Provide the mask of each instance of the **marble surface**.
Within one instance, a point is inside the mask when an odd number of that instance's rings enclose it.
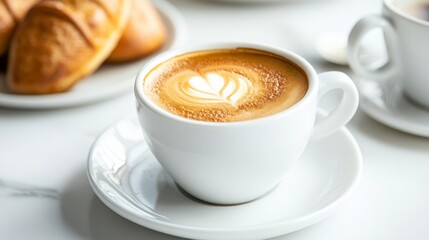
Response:
[[[92,192],[86,174],[87,155],[93,141],[101,131],[118,120],[135,117],[134,100],[131,89],[129,94],[100,103],[74,108],[41,111],[0,109],[0,239],[149,239],[158,240],[178,238],[151,231],[126,220],[109,210]],[[429,139],[409,135],[384,126],[359,111],[348,126],[361,146],[364,158],[364,174],[358,189],[341,209],[336,214],[317,224],[300,231],[276,238],[276,240],[339,239],[429,239],[429,155]],[[307,58],[319,72],[327,70],[340,70],[348,72],[348,68],[329,64],[322,61],[314,51],[313,44],[315,37],[322,32],[333,29],[347,31],[359,17],[365,14],[380,12],[382,1],[368,0],[299,0],[267,4],[240,4],[193,0],[170,1],[182,12],[189,27],[189,43],[237,40],[264,42],[291,49]],[[329,105],[329,98],[324,104]]]

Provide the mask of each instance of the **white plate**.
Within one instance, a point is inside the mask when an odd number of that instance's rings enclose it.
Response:
[[[105,131],[94,143],[88,161],[88,176],[92,187],[96,194],[107,206],[120,215],[138,224],[157,231],[181,237],[196,239],[265,239],[289,233],[303,228],[322,220],[334,211],[355,188],[360,178],[362,169],[362,159],[360,149],[350,132],[345,127],[325,140],[311,142],[297,165],[287,174],[282,182],[268,195],[249,203],[230,206],[216,206],[193,200],[177,188],[171,178],[167,176],[144,142],[138,122],[128,120],[117,123]]]
[[[399,81],[389,81],[389,84],[380,84],[373,81],[366,80],[361,78],[357,78],[359,92],[361,97],[360,108],[371,117],[381,123],[401,131],[412,134],[425,137],[429,137],[429,110],[419,106],[409,101],[402,93]]]
[[[140,68],[147,58],[128,63],[120,64],[103,64],[96,72],[85,79],[81,80],[74,88],[67,92],[63,93],[47,95],[17,95],[8,93],[4,85],[5,79],[5,74],[0,74],[0,91],[0,106],[14,108],[38,109],[57,108],[73,106],[85,104],[110,98],[117,95],[133,91],[134,78]],[[163,0],[155,0],[154,4],[157,8],[168,29],[169,37],[168,41],[161,51],[182,45],[186,38],[187,32],[185,23],[181,15],[175,7]]]

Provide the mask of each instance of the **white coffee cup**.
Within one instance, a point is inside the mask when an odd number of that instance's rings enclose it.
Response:
[[[216,43],[178,49],[168,51],[154,58],[143,66],[136,78],[135,91],[137,102],[138,115],[143,131],[144,137],[153,153],[163,167],[172,177],[179,186],[192,195],[204,201],[219,204],[237,204],[253,200],[265,194],[275,187],[293,164],[300,156],[311,137],[316,138],[322,138],[333,133],[343,126],[353,117],[358,105],[358,93],[351,79],[341,72],[328,72],[317,75],[313,67],[301,57],[289,51],[267,45],[244,43]],[[257,49],[270,52],[284,57],[292,61],[304,70],[308,77],[309,87],[303,99],[288,109],[270,116],[246,121],[221,123],[199,121],[183,118],[168,112],[152,102],[145,94],[143,90],[144,77],[157,65],[173,57],[192,51],[215,49],[233,49],[238,47]],[[326,93],[335,89],[340,89],[343,93],[342,100],[329,116],[314,125],[318,101]]]
[[[382,15],[368,15],[358,21],[353,28],[349,36],[348,49],[348,60],[351,68],[357,75],[368,80],[382,82],[399,80],[403,91],[407,98],[420,105],[429,107],[429,22],[423,20],[407,14],[400,9],[401,5],[414,2],[419,2],[419,0],[384,0]],[[363,38],[368,32],[375,28],[381,28],[384,33],[386,47],[389,57],[389,61],[382,67],[375,69],[371,69],[363,64],[359,59],[359,50],[360,44]]]

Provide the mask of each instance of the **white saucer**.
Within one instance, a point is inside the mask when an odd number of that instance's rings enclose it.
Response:
[[[36,109],[58,108],[81,105],[110,98],[117,95],[133,91],[134,78],[140,68],[147,58],[123,64],[104,64],[93,74],[79,82],[74,88],[67,92],[63,93],[47,95],[16,95],[7,92],[4,85],[5,79],[5,73],[0,73],[0,106],[13,108]],[[167,27],[169,35],[168,41],[161,51],[176,47],[182,45],[186,38],[187,32],[185,23],[182,16],[175,7],[163,0],[157,0],[153,3],[157,8]]]
[[[381,84],[361,78],[357,80],[361,99],[360,106],[363,111],[376,120],[386,125],[404,132],[425,137],[429,137],[429,110],[419,106],[409,101],[403,94],[400,85],[397,81],[389,81],[389,84]]]
[[[303,228],[322,220],[334,211],[355,188],[360,178],[362,169],[362,159],[360,150],[354,138],[346,128],[323,140],[311,142],[297,165],[288,173],[283,181],[268,195],[252,202],[240,205],[226,206],[211,205],[192,199],[178,189],[172,180],[164,171],[148,149],[137,122],[128,120],[118,123],[106,130],[94,143],[88,161],[88,176],[92,187],[96,194],[107,206],[120,215],[138,224],[157,231],[181,237],[196,239],[265,239],[289,233]]]

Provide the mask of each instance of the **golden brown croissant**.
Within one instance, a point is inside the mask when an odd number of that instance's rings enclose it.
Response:
[[[11,37],[16,26],[27,12],[29,8],[40,0],[2,0],[0,3],[0,55],[4,54],[7,51]]]
[[[130,18],[122,36],[115,49],[108,58],[108,61],[115,62],[120,62],[134,60],[147,55],[159,49],[164,44],[166,37],[166,28],[162,20],[154,6],[153,6],[149,0],[131,0],[131,6],[132,6]]]
[[[27,94],[40,94],[62,92],[67,90],[83,77],[93,72],[107,57],[116,45],[129,18],[130,4],[129,0],[44,0],[30,9],[17,30],[11,44],[7,77],[7,84],[11,92]]]

